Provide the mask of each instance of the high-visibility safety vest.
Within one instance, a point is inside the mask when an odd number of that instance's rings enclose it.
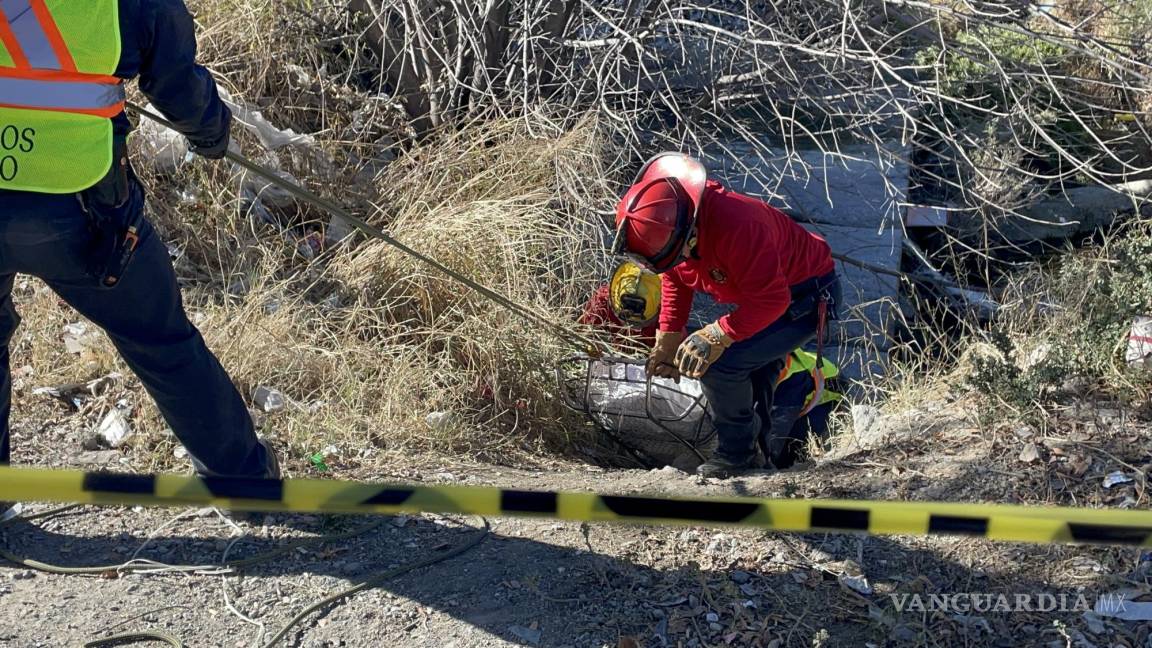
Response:
[[[113,154],[113,132],[111,118],[123,111],[126,97],[122,80],[114,76],[121,54],[118,0],[0,0],[0,189],[59,194],[79,192],[94,185],[110,171]]]
[[[839,368],[826,358],[821,358],[822,366],[817,368],[817,354],[801,349],[796,349],[786,357],[785,365],[777,380],[778,385],[798,373],[805,372],[812,374],[815,385],[814,391],[808,395],[802,415],[807,414],[815,407],[828,403],[838,401],[842,398],[842,394],[825,388],[825,381],[839,376]]]

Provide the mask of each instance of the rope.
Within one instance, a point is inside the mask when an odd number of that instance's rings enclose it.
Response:
[[[227,151],[225,158],[241,167],[289,193],[301,201],[312,205],[344,220],[369,237],[383,241],[404,253],[432,267],[490,300],[519,315],[531,323],[540,325],[551,331],[556,337],[597,358],[601,354],[602,344],[569,330],[522,305],[403,243],[380,228],[354,215],[339,205],[310,191],[302,186],[284,179],[272,171],[263,167],[232,151]],[[128,110],[174,131],[179,132],[173,123],[130,102],[126,105]]]

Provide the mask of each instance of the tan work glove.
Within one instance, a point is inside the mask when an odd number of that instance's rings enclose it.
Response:
[[[723,330],[718,323],[713,322],[694,333],[678,347],[675,357],[675,363],[680,373],[686,377],[697,379],[704,375],[708,369],[734,342]]]
[[[674,361],[678,349],[685,336],[682,332],[675,332],[657,331],[654,347],[650,353],[646,366],[646,371],[649,376],[665,377],[679,380],[679,372]]]

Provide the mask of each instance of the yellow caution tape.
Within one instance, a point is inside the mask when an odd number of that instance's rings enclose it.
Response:
[[[170,475],[144,475],[0,467],[0,499],[119,505],[172,506],[220,506],[236,510],[382,514],[426,512],[518,516],[583,521],[608,521],[656,524],[723,524],[793,532],[841,532],[918,535],[963,535],[1001,541],[1041,543],[1078,543],[1152,546],[1152,511],[948,503],[707,497],[622,496],[577,492],[531,491],[474,486],[378,484],[329,480],[273,480],[210,478]]]

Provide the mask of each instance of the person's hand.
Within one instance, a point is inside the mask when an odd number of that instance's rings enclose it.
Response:
[[[229,134],[226,134],[223,139],[215,143],[208,145],[201,143],[195,143],[189,142],[189,151],[194,154],[212,160],[216,160],[223,159],[227,152],[234,150],[238,151],[239,147],[232,140]]]
[[[649,376],[664,377],[679,381],[679,372],[674,361],[677,351],[684,337],[683,332],[676,332],[658,331],[653,349],[650,353],[646,366],[646,371]]]
[[[215,140],[189,140],[189,149],[190,153],[212,160],[218,160],[224,158],[227,153],[234,150],[238,153],[238,147],[232,142],[231,133],[233,118],[231,111],[225,107],[224,111],[222,128]]]
[[[692,334],[678,347],[674,361],[678,370],[684,376],[695,379],[702,377],[712,365],[734,341],[723,330],[718,323],[713,322]]]

